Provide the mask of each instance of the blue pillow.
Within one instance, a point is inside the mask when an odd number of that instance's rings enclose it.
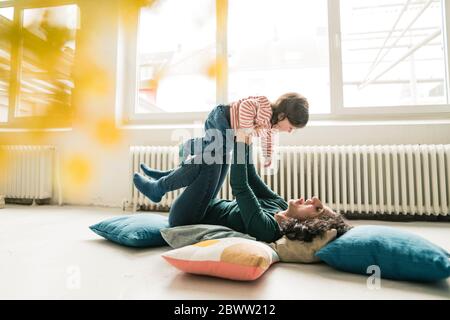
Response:
[[[420,236],[393,228],[378,226],[359,226],[350,230],[342,236],[321,249],[315,255],[331,266],[344,271],[368,275],[367,268],[372,265],[380,266],[381,277],[390,279],[429,282],[441,280],[450,276],[450,257],[449,253]]]
[[[160,230],[169,227],[168,218],[164,216],[156,214],[132,214],[134,215],[129,215],[111,218],[90,226],[90,229],[99,235],[107,239],[125,246],[138,247],[146,247],[163,246],[167,244],[161,235]]]

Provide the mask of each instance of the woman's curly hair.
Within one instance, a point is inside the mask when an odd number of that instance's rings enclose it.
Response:
[[[307,242],[311,242],[316,236],[320,236],[330,229],[337,229],[337,237],[341,236],[353,227],[344,221],[341,215],[342,214],[332,213],[330,214],[321,214],[319,217],[302,221],[295,219],[290,219],[282,223],[281,224],[281,233],[291,240],[298,240]]]

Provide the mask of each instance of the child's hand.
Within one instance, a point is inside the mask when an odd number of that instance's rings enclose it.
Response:
[[[236,142],[245,142],[245,135],[244,137],[241,133],[240,135],[239,132],[236,132],[235,136]]]
[[[245,143],[249,145],[251,144],[252,140],[252,139],[251,135],[250,135],[243,130],[240,129],[236,131],[236,142],[240,142]]]
[[[261,136],[262,132],[266,129],[262,127],[264,126],[259,125],[256,125],[253,129],[253,130],[257,137]]]
[[[236,138],[236,142],[239,142],[246,143],[246,134],[241,130],[236,130],[236,135],[235,133]]]
[[[272,160],[270,159],[265,159],[264,166],[264,168],[267,168],[271,166],[272,162]]]

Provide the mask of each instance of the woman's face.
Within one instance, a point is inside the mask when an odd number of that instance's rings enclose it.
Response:
[[[275,219],[280,223],[285,220],[292,218],[297,220],[302,221],[315,218],[322,214],[325,210],[325,209],[322,203],[317,197],[313,197],[313,198],[305,200],[302,198],[295,200],[288,200],[288,208],[286,211],[275,214]]]

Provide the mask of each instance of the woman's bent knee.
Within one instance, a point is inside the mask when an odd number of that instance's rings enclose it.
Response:
[[[169,215],[169,226],[171,227],[175,227],[187,225],[198,224],[198,221],[194,221],[192,215],[191,217],[189,212],[185,212],[181,215],[180,213],[173,214],[172,211]]]

